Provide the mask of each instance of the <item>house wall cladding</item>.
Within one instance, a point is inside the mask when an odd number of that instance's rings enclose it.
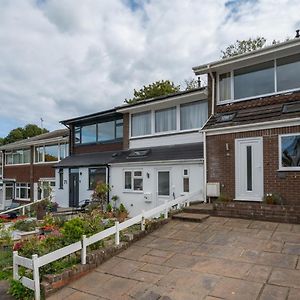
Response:
[[[221,182],[221,193],[232,199],[235,197],[235,139],[242,138],[259,137],[263,137],[264,181],[264,193],[277,193],[281,195],[285,204],[295,205],[294,204],[300,205],[300,171],[278,171],[279,165],[279,160],[278,135],[292,133],[300,133],[300,126],[293,126],[274,129],[252,131],[250,132],[241,132],[229,134],[211,136],[207,136],[207,176],[208,182]],[[228,144],[228,152],[226,149],[226,144]]]

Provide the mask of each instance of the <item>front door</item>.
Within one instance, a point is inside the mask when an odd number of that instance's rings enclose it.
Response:
[[[69,178],[69,207],[78,207],[79,205],[79,169],[77,168],[72,168],[74,169],[70,169]]]
[[[170,170],[164,170],[157,170],[157,206],[164,204],[166,200],[170,201],[171,191],[170,172]]]
[[[236,139],[235,144],[235,174],[236,196],[236,200],[255,201],[262,201],[263,195],[263,145],[262,138],[249,138],[247,139]]]

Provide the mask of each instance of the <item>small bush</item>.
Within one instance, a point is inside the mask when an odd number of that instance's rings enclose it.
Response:
[[[265,194],[265,195],[263,199],[263,202],[266,204],[278,205],[282,205],[283,203],[282,197],[279,194],[275,193],[269,193]]]
[[[34,292],[31,290],[23,286],[21,282],[16,280],[10,280],[9,294],[15,297],[15,299],[20,300],[33,300],[34,298]]]
[[[233,200],[224,194],[219,194],[221,195],[217,198],[217,202],[226,202],[224,203],[228,202],[230,202]]]
[[[27,232],[34,231],[38,224],[35,220],[20,220],[16,222],[15,223],[13,227],[16,230],[24,231]]]

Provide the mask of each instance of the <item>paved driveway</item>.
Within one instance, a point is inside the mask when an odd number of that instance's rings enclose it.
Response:
[[[91,273],[66,287],[49,299],[82,299],[86,300],[93,299],[166,299],[180,299],[184,300],[195,299],[240,299],[244,300],[253,299],[277,299],[300,300],[300,225],[282,224],[267,222],[211,217],[202,223],[196,223],[172,221],[155,232],[134,244],[130,248],[103,264]]]

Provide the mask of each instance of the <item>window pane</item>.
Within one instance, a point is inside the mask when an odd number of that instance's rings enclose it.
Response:
[[[6,190],[5,188],[6,197],[5,195],[6,200],[10,200],[13,199],[13,187],[11,186],[7,186],[6,184]]]
[[[171,195],[170,194],[170,184],[169,171],[162,171],[158,172],[158,195],[167,196]]]
[[[119,119],[121,120],[116,120],[116,138],[123,138],[123,119]]]
[[[30,163],[30,159],[31,161],[30,156],[31,153],[29,149],[25,150],[23,152],[24,158],[23,156],[24,162],[25,163]]]
[[[208,117],[208,105],[207,101],[202,101],[200,102],[196,102],[188,104],[181,105],[180,108],[180,124],[181,130],[183,130],[195,128],[201,128],[204,124],[206,121]]]
[[[75,144],[77,144],[81,142],[80,137],[81,128],[79,127],[75,127],[75,131],[74,129],[75,133]]]
[[[131,181],[131,172],[125,172],[125,189],[130,189],[132,188]]]
[[[228,100],[231,99],[231,74],[230,72],[228,73],[220,74],[219,77],[219,97],[220,101]]]
[[[12,164],[12,154],[10,153],[6,153],[5,155],[6,159],[6,163],[7,165]]]
[[[69,152],[68,145],[69,144],[60,144],[60,158],[61,160],[68,156],[68,150]]]
[[[141,178],[134,178],[133,185],[134,183],[134,190],[142,191],[143,189],[143,179]]]
[[[49,146],[45,146],[45,162],[58,161],[58,145],[51,145]]]
[[[237,99],[249,97],[271,93],[275,91],[274,84],[274,61],[268,62],[252,66],[240,69],[234,71],[234,98]]]
[[[155,112],[155,132],[162,132],[167,131],[176,130],[176,107],[173,107],[175,108],[160,110]]]
[[[134,174],[134,176],[142,176],[142,172],[140,171],[135,171]]]
[[[110,122],[99,123],[98,126],[98,141],[102,142],[103,141],[107,141],[114,140],[115,138],[115,123],[114,121],[110,121]]]
[[[13,164],[21,164],[23,161],[23,151],[21,150],[17,150],[13,152]]]
[[[189,190],[189,178],[188,177],[184,177],[183,180],[183,192],[187,192],[188,194]]]
[[[59,169],[59,189],[63,189],[63,169]]]
[[[295,55],[283,58],[277,60],[277,87],[278,91],[286,90],[291,89],[300,88],[300,54],[296,54],[298,55]]]
[[[131,130],[132,132],[132,136],[139,136],[151,134],[151,113],[149,112],[145,112],[147,113],[140,113],[132,115],[132,120],[131,124],[132,128]]]
[[[81,129],[81,142],[84,143],[95,143],[96,141],[96,124],[92,124],[94,125],[84,126]]]
[[[247,163],[247,191],[252,191],[252,146],[248,146],[246,147]]]
[[[95,189],[96,185],[99,183],[106,183],[106,168],[92,168],[90,169],[89,170],[89,188],[90,190]]]
[[[300,167],[300,135],[295,135],[293,136],[282,136],[281,139],[281,147],[282,167]]]

